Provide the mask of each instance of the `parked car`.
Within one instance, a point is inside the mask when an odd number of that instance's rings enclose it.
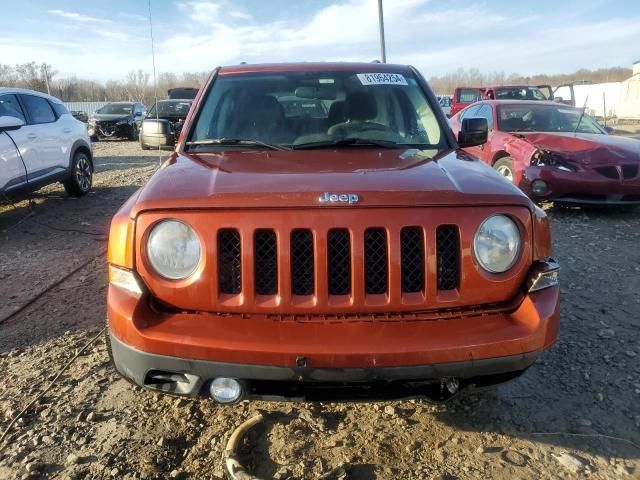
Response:
[[[471,87],[457,87],[454,92],[451,111],[450,115],[453,116],[471,104],[484,99],[503,100],[548,100],[553,99],[553,91],[551,87],[547,85],[534,86],[522,85],[505,85],[501,86]]]
[[[143,150],[154,148],[172,149],[181,131],[192,103],[192,100],[162,100],[153,105],[142,122],[140,130],[140,145]]]
[[[482,119],[466,119],[456,140],[435,97],[418,71],[408,66],[360,63],[306,63],[223,67],[212,73],[192,109],[174,153],[113,218],[109,239],[108,350],[118,371],[137,385],[186,397],[207,394],[219,403],[233,403],[245,398],[328,400],[351,398],[396,398],[417,395],[443,401],[464,390],[492,386],[521,375],[556,339],[559,317],[558,265],[552,260],[549,222],[543,211],[490,167],[459,149],[485,143],[488,123]],[[287,118],[278,98],[291,96],[330,103],[325,117],[301,116]]]
[[[479,117],[487,120],[489,127],[489,136],[486,144],[465,148],[468,152],[483,160],[537,201],[552,200],[557,203],[628,205],[640,204],[640,141],[632,139],[608,135],[608,131],[580,109],[553,102],[511,101],[481,101],[465,109],[449,121],[454,132],[460,131],[464,120]]]
[[[16,197],[55,182],[61,182],[69,195],[82,196],[91,189],[93,175],[93,161],[90,141],[84,124],[71,116],[61,101],[56,98],[31,90],[7,88],[0,88],[0,197],[7,198]]]
[[[130,140],[138,140],[140,124],[144,118],[145,108],[142,103],[130,102],[113,102],[105,105],[96,111],[90,117],[88,123],[88,131],[93,141],[97,141],[103,138],[126,138]]]

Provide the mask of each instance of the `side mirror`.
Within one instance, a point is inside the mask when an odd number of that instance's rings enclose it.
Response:
[[[10,116],[0,116],[0,132],[16,130],[20,128],[26,124],[20,119],[16,117]]]
[[[488,134],[488,123],[486,118],[473,117],[471,118],[464,118],[462,121],[460,130],[458,134],[458,143],[460,148],[464,148],[481,145],[487,142]]]
[[[603,128],[607,134],[611,134],[616,130],[613,127],[609,126],[604,126]]]
[[[563,97],[559,96],[555,96],[553,99],[554,102],[562,103],[563,101]]]

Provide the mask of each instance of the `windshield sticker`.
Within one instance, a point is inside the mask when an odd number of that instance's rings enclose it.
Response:
[[[389,73],[363,73],[361,74],[357,74],[357,76],[360,81],[362,85],[409,85],[403,75],[399,74]]]

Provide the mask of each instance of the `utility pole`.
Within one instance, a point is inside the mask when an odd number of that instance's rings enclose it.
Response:
[[[382,0],[378,0],[379,27],[380,42],[381,52],[381,59],[382,63],[386,63],[385,35],[384,34],[384,26],[383,9]]]

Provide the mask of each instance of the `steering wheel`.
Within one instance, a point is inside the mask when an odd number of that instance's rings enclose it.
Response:
[[[337,134],[345,136],[360,132],[369,131],[374,131],[395,132],[389,127],[380,123],[365,121],[349,121],[334,125],[328,129],[328,135],[335,135]]]

